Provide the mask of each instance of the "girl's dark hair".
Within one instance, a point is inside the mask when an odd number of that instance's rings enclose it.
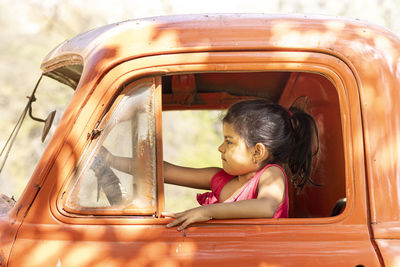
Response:
[[[271,103],[265,100],[250,100],[237,103],[231,106],[224,118],[223,122],[231,124],[240,136],[245,140],[247,147],[252,147],[258,143],[264,144],[269,151],[270,155],[265,164],[273,163],[278,164],[287,164],[290,170],[292,176],[292,180],[295,186],[300,189],[309,181],[313,182],[310,177],[312,166],[312,159],[317,153],[319,148],[318,129],[313,117],[306,113],[300,108],[292,106],[288,110],[277,104]]]

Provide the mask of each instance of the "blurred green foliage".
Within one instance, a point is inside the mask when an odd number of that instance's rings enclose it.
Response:
[[[213,110],[211,111],[190,110],[188,111],[171,111],[163,112],[163,150],[164,160],[177,165],[192,167],[221,167],[220,154],[218,150],[218,146],[222,141],[222,125],[221,123],[222,111]],[[167,211],[180,211],[197,206],[196,194],[205,192],[201,190],[191,189],[173,185],[165,185],[165,202]]]

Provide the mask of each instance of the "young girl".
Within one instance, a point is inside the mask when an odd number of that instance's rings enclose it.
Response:
[[[207,221],[211,219],[246,218],[284,218],[288,217],[289,202],[287,188],[287,178],[284,168],[289,171],[295,186],[301,188],[310,178],[313,156],[318,152],[318,132],[316,124],[312,117],[296,107],[292,107],[288,110],[279,105],[262,100],[252,100],[237,103],[230,108],[223,120],[223,130],[224,140],[218,149],[221,153],[223,169],[215,168],[204,168],[198,169],[182,167],[164,162],[164,178],[167,183],[201,189],[211,189],[211,191],[197,196],[197,200],[202,206],[178,213],[163,213],[164,216],[176,218],[167,227],[178,226],[179,232],[192,223]]]
[[[164,216],[176,218],[167,227],[178,226],[178,230],[182,230],[192,223],[207,221],[211,219],[250,218],[284,218],[288,217],[289,204],[285,169],[289,171],[295,186],[301,188],[310,178],[313,157],[318,150],[318,132],[316,124],[313,118],[298,108],[292,107],[288,110],[279,105],[262,100],[251,100],[237,103],[230,108],[223,120],[223,130],[224,140],[218,149],[221,154],[223,169],[213,167],[199,169],[182,167],[164,162],[164,178],[167,183],[201,189],[211,189],[211,191],[197,196],[197,200],[202,206],[178,213],[163,212]],[[100,156],[111,166],[121,171],[129,172],[131,165],[131,159],[114,156],[103,147],[100,151]]]

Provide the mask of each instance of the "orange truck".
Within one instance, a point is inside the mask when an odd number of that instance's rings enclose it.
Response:
[[[389,31],[363,21],[326,17],[247,15],[198,15],[149,18],[112,24],[84,33],[62,43],[47,55],[41,66],[43,74],[69,86],[75,91],[59,125],[23,193],[14,206],[0,216],[0,266],[58,266],[258,266],[400,266],[400,39]],[[173,219],[161,216],[165,208],[163,172],[163,127],[162,114],[169,111],[200,110],[223,110],[239,100],[263,98],[287,107],[297,99],[304,98],[307,110],[318,123],[321,149],[311,178],[321,186],[308,185],[299,192],[289,185],[290,206],[289,219],[254,219],[216,220],[195,224],[181,232],[165,226]],[[98,156],[103,146],[122,156],[128,157],[134,167],[126,174],[106,166]]]

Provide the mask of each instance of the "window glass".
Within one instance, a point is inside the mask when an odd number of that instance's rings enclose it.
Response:
[[[155,149],[154,94],[154,84],[151,78],[141,82],[134,83],[119,103],[106,123],[97,143],[89,147],[84,155],[78,168],[78,174],[67,190],[69,192],[65,202],[65,209],[72,212],[80,212],[99,210],[107,214],[111,213],[154,214],[156,205],[155,201],[156,191],[155,170],[156,166]]]

